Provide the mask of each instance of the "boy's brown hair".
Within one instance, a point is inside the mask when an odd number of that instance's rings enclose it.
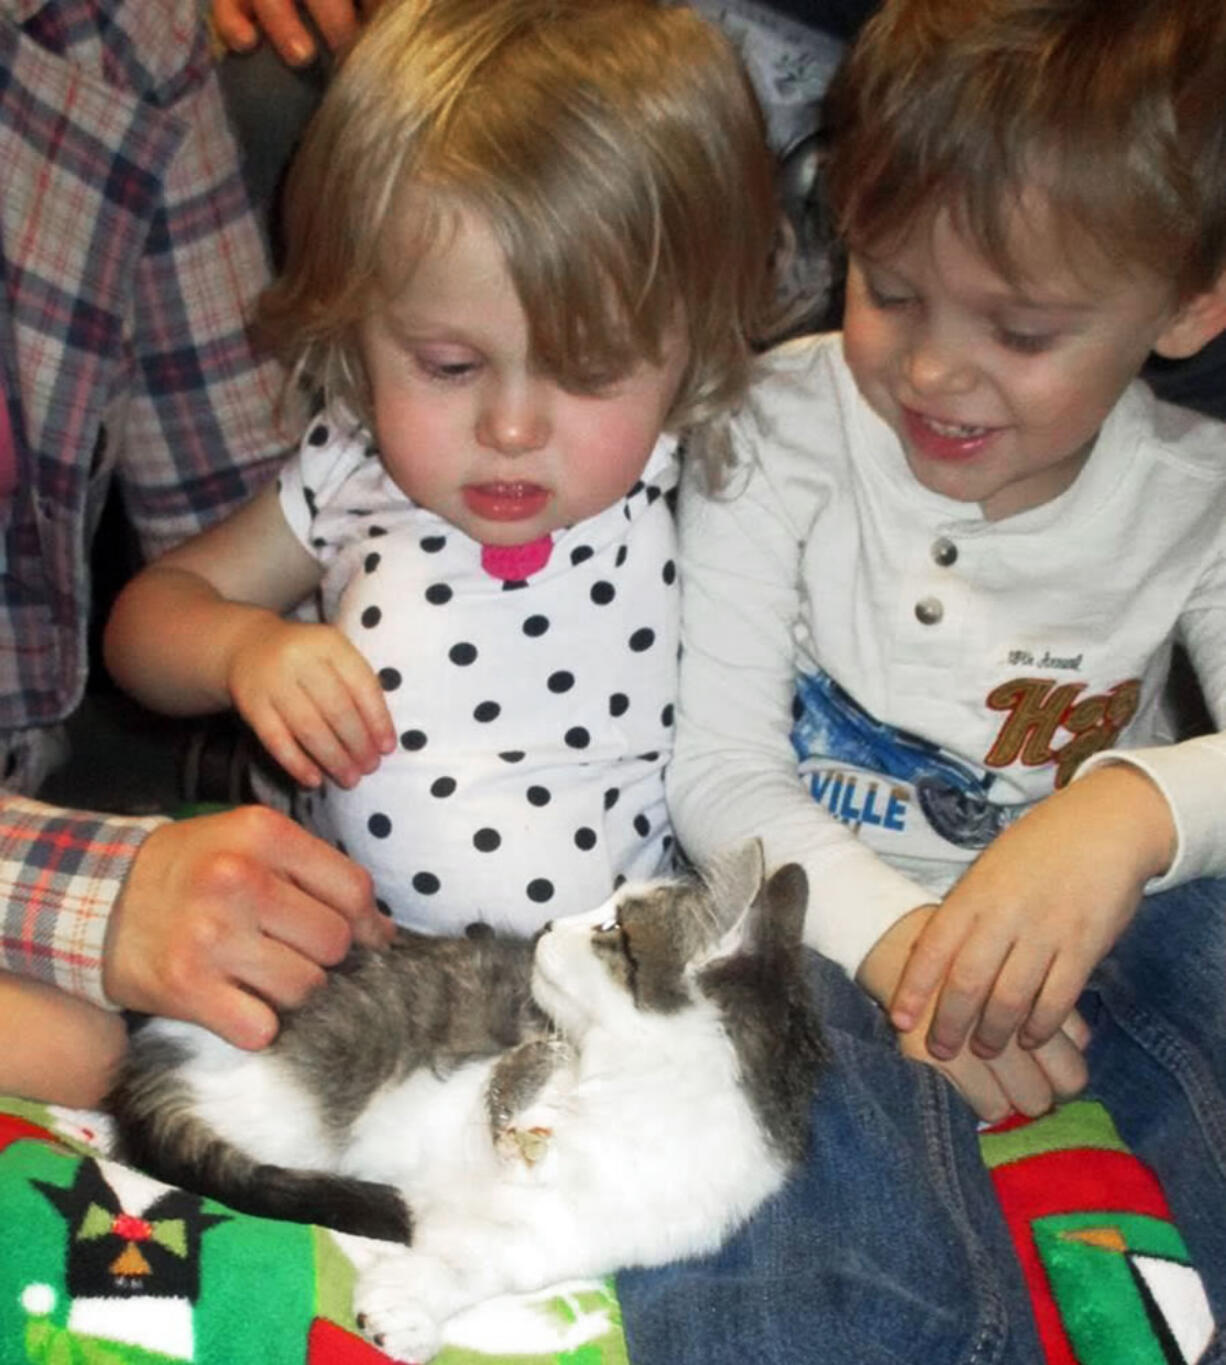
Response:
[[[755,344],[770,330],[777,304],[772,265],[780,219],[761,112],[739,59],[723,33],[686,8],[644,0],[388,0],[344,62],[294,163],[286,203],[287,260],[284,272],[262,300],[261,321],[296,374],[306,374],[369,419],[369,396],[357,343],[358,325],[375,291],[395,291],[409,278],[415,261],[390,259],[386,226],[409,211],[423,251],[452,227],[456,210],[482,214],[497,237],[528,320],[536,364],[560,382],[579,390],[598,387],[644,356],[658,360],[668,331],[681,321],[692,356],[669,422],[678,428],[718,415],[739,401],[747,384]]]
[[[1181,300],[1211,289],[1226,266],[1226,4],[1221,0],[887,0],[862,33],[827,93],[825,117],[830,146],[825,170],[831,210],[842,236],[853,244],[888,243],[926,211],[947,206],[961,229],[1006,278],[1015,274],[1007,240],[1010,217],[1029,188],[1043,192],[1073,258],[1091,257],[1120,268],[1146,267],[1170,278]]]

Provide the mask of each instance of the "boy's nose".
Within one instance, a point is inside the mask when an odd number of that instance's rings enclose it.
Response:
[[[501,454],[512,455],[528,453],[541,449],[548,441],[551,433],[551,424],[546,393],[540,381],[529,380],[515,385],[500,386],[483,406],[478,423],[477,438],[482,445]]]
[[[959,393],[968,391],[974,384],[974,361],[962,348],[947,344],[930,335],[923,335],[914,339],[904,358],[904,374],[911,388],[918,394]]]

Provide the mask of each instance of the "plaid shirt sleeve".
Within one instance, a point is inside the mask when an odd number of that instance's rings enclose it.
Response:
[[[60,200],[79,210],[61,222],[33,222],[38,199],[24,206],[25,224],[5,238],[6,253],[31,243],[11,312],[21,323],[19,378],[27,438],[37,449],[41,496],[65,500],[45,521],[27,570],[55,601],[53,612],[8,595],[4,605],[15,642],[5,674],[10,718],[0,742],[0,916],[0,968],[48,982],[108,1008],[100,965],[108,918],[144,838],[160,821],[57,809],[13,793],[37,790],[36,754],[48,723],[74,702],[84,678],[84,615],[88,609],[85,512],[66,512],[86,459],[92,460],[91,493],[115,478],[146,557],[153,557],[239,505],[276,472],[301,424],[294,394],[283,399],[281,369],[255,356],[246,327],[254,299],[268,278],[264,246],[250,209],[195,0],[0,0],[0,13],[22,25],[24,88],[8,94],[49,122]],[[116,346],[93,297],[114,271],[117,236],[110,221],[128,193],[154,196],[124,303],[122,346]],[[92,377],[107,376],[102,441],[82,440]],[[125,158],[163,138],[174,138],[174,154],[155,171]],[[150,115],[144,124],[108,118],[106,88],[129,110],[140,104]],[[78,302],[70,317],[45,301],[52,290]],[[12,124],[8,138],[17,146],[23,124]],[[58,653],[45,647],[54,630]],[[3,51],[17,52],[10,32]]]
[[[63,811],[6,792],[0,795],[0,965],[15,973],[37,978],[107,1008],[114,1008],[102,988],[102,950],[109,916],[135,854],[146,835],[164,821],[157,818],[129,818]]]

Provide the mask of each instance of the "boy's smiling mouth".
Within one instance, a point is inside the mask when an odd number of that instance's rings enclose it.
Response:
[[[947,421],[904,406],[900,409],[907,440],[916,450],[927,458],[952,461],[970,459],[981,453],[989,441],[1000,431],[999,427]]]

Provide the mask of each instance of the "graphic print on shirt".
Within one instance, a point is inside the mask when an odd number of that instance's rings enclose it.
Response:
[[[793,707],[792,744],[798,759],[798,770],[814,799],[873,846],[923,858],[971,858],[1029,807],[1030,802],[1000,799],[999,778],[1012,766],[1053,768],[1053,787],[1064,787],[1087,756],[1113,745],[1139,706],[1140,682],[1130,679],[1100,694],[1085,696],[1086,683],[1023,676],[995,686],[984,700],[989,711],[1004,715],[984,758],[978,762],[906,730],[879,721],[823,670],[799,676]]]

